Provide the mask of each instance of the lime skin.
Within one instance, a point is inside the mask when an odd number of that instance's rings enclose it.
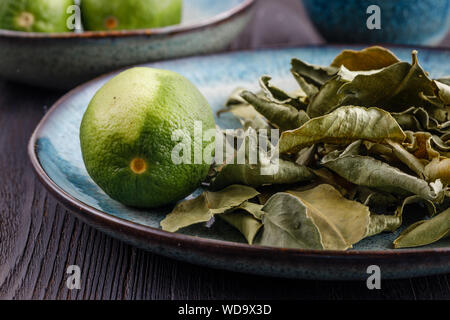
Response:
[[[93,97],[83,117],[80,129],[80,139],[83,158],[87,170],[92,179],[112,198],[126,205],[141,208],[151,208],[163,206],[182,199],[194,191],[207,176],[210,165],[204,161],[195,165],[193,160],[189,163],[176,164],[172,159],[172,151],[181,141],[171,137],[176,130],[181,136],[190,138],[192,158],[194,160],[194,150],[203,150],[212,142],[194,139],[194,124],[201,122],[203,132],[216,129],[212,111],[207,101],[195,86],[188,80],[175,72],[148,68],[133,68],[121,73],[106,83]]]
[[[0,28],[3,29],[28,32],[46,32],[50,33],[59,32],[66,32],[70,31],[67,25],[67,21],[72,13],[67,13],[69,7],[74,5],[74,0],[0,0]]]
[[[84,28],[91,31],[114,30],[122,30],[139,29],[156,28],[179,24],[181,20],[182,10],[182,0],[88,0],[83,0],[81,5]]]

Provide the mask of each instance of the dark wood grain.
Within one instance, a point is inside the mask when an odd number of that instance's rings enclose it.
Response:
[[[382,290],[369,291],[364,282],[329,282],[292,280],[269,278],[234,273],[191,265],[151,254],[115,240],[80,222],[46,192],[33,173],[26,154],[26,146],[33,129],[47,110],[63,93],[51,91],[0,81],[0,299],[334,299],[450,299],[450,275],[382,282]],[[250,27],[232,45],[232,50],[279,45],[317,44],[323,42],[309,22],[299,2],[294,0],[261,0]],[[66,267],[73,264],[79,265],[82,270],[81,290],[67,290],[66,285]],[[450,37],[442,44],[450,47]]]

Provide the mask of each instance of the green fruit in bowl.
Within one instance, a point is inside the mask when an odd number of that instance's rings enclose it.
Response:
[[[73,0],[0,0],[0,29],[4,29],[28,32],[65,32],[70,31],[67,25],[67,21],[71,14],[67,12],[69,7],[75,4]]]
[[[181,22],[182,8],[182,0],[83,0],[81,4],[83,22],[85,30],[99,31],[104,30],[121,30],[140,29],[155,28],[178,24]]]
[[[194,191],[206,177],[210,167],[209,160],[195,161],[196,154],[205,155],[209,149],[213,154],[214,139],[203,139],[203,134],[215,134],[215,124],[212,111],[207,101],[194,85],[184,77],[174,72],[148,68],[133,68],[119,74],[104,85],[93,97],[83,117],[80,129],[81,150],[86,168],[92,179],[112,198],[126,205],[143,208],[151,208],[166,205],[182,199]],[[184,158],[185,154],[190,161],[174,161],[174,153]],[[177,149],[180,145],[180,141],[186,141],[185,146],[189,145],[189,149]]]

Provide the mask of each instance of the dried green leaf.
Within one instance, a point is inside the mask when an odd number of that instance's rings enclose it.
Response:
[[[336,75],[339,69],[334,67],[318,66],[309,64],[298,59],[295,58],[291,60],[291,72],[294,73],[294,72],[304,78],[307,82],[316,86],[316,87],[320,87],[325,84],[325,83]]]
[[[392,149],[393,153],[397,158],[399,160],[415,173],[419,177],[423,179],[425,178],[424,171],[425,167],[423,163],[416,157],[412,154],[407,151],[401,144],[388,140],[386,142]]]
[[[295,163],[299,165],[309,166],[315,161],[315,157],[316,151],[317,150],[316,145],[312,145],[312,146],[304,148],[297,153]]]
[[[382,47],[378,46],[373,46],[364,49],[360,51],[349,50],[345,50],[340,53],[334,60],[330,66],[338,68],[344,66],[348,69],[352,71],[360,71],[381,69],[387,67],[400,61],[391,51]]]
[[[394,215],[384,215],[372,214],[370,217],[370,221],[367,227],[366,232],[364,238],[372,236],[384,232],[393,232],[398,229],[402,225],[402,221],[401,217]]]
[[[292,73],[295,79],[299,85],[302,90],[310,100],[319,92],[319,88],[313,84],[309,83],[300,75],[294,71],[292,71]]]
[[[300,199],[308,209],[308,213],[317,227],[321,235],[321,240],[325,249],[346,250],[366,236],[366,230],[370,220],[370,211],[367,207],[357,202],[346,199],[335,189],[331,185],[322,184],[313,189],[302,191],[287,191]]]
[[[438,96],[441,100],[444,105],[449,106],[450,104],[450,85],[437,81],[435,81],[436,87],[437,88],[436,92],[436,96]]]
[[[163,230],[171,232],[175,232],[182,228],[195,224],[209,221],[215,214],[221,214],[238,207],[246,201],[255,197],[259,194],[256,190],[248,186],[236,185],[232,185],[225,189],[218,192],[205,191],[202,195],[194,199],[183,201],[176,205],[172,212],[168,214],[160,224]]]
[[[405,208],[410,205],[413,204],[417,204],[417,203],[421,205],[426,209],[428,214],[430,217],[435,215],[436,213],[436,207],[433,203],[432,201],[423,199],[419,196],[411,196],[404,199],[403,200],[401,205],[397,208],[396,212],[396,216],[402,217],[404,216]]]
[[[357,202],[346,199],[335,189],[329,185],[323,184],[312,189],[301,191],[288,191],[288,193],[277,193],[269,199],[263,208],[265,212],[263,219],[264,227],[257,244],[272,246],[277,246],[294,248],[315,249],[345,250],[366,237],[385,231],[395,230],[401,223],[400,219],[393,216],[371,215],[368,207]],[[327,201],[323,201],[325,194]]]
[[[345,80],[339,75],[336,75],[324,84],[320,89],[320,91],[311,98],[311,101],[307,108],[307,114],[312,118],[318,117],[326,114],[340,106],[342,97],[338,93],[339,89],[345,84],[349,82]]]
[[[446,185],[450,184],[450,159],[446,158],[441,159],[437,158],[435,158],[424,168],[424,173],[428,181],[434,181],[438,179],[440,179],[444,185]]]
[[[429,220],[420,221],[410,226],[402,232],[398,238],[394,242],[394,248],[403,248],[423,246],[436,242],[446,237],[450,236],[450,207],[448,209]]]
[[[302,110],[299,111],[295,108],[289,105],[284,105],[265,100],[258,97],[249,91],[245,91],[240,95],[249,103],[261,114],[266,118],[274,125],[281,130],[288,130],[297,128],[309,120],[309,118],[306,113]]]
[[[267,246],[281,247],[285,248],[324,249],[321,240],[321,236],[319,231],[312,219],[309,213],[310,211],[306,205],[298,198],[288,193],[277,193],[268,200],[262,209],[265,213],[263,220],[264,227],[261,232],[261,236],[256,239],[256,244]]]
[[[407,137],[403,144],[403,145],[406,150],[417,158],[420,159],[432,160],[432,159],[440,156],[439,152],[433,149],[431,143],[433,139],[431,134],[427,132],[414,132],[406,131],[405,133]]]
[[[386,111],[376,108],[372,108],[368,109],[360,107],[350,106],[344,106],[327,115],[311,119],[301,127],[295,130],[283,132],[279,142],[279,147],[280,153],[294,153],[299,151],[304,148],[319,142],[338,144],[347,144],[360,139],[376,142],[384,142],[387,138],[393,141],[402,142],[405,138],[405,134],[394,119]]]
[[[239,88],[234,90],[232,94],[228,99],[226,103],[226,108],[219,110],[217,113],[218,116],[229,112],[239,119],[245,131],[251,128],[256,130],[263,129],[269,129],[271,128],[269,124],[265,118],[251,105],[241,97],[241,93],[246,90]],[[262,96],[261,92],[258,96]]]
[[[345,84],[338,90],[337,94],[341,96],[340,105],[357,105],[369,107],[380,107],[389,111],[401,112],[413,106],[422,107],[426,105],[425,101],[421,101],[420,95],[433,96],[435,89],[435,85],[418,63],[417,58],[417,52],[413,51],[413,65],[403,62],[399,62],[370,75],[359,75],[355,77],[353,81]]]
[[[263,225],[259,220],[244,211],[239,210],[234,212],[217,215],[219,217],[240,231],[250,245],[253,244],[254,239],[260,229]]]
[[[274,163],[269,163],[265,161],[258,161],[258,164],[253,165],[246,162],[246,164],[227,164],[220,169],[216,176],[212,179],[211,186],[212,190],[217,190],[232,184],[242,184],[255,187],[276,184],[290,184],[300,182],[313,180],[315,176],[310,169],[305,166],[298,165],[290,161],[279,159],[278,164]],[[272,172],[272,174],[262,174],[264,169],[267,173]]]
[[[412,107],[400,113],[390,113],[396,120],[402,128],[403,130],[418,131],[432,131],[440,134],[444,132],[444,131],[440,123],[435,119],[429,116],[428,112],[423,108]]]
[[[303,91],[299,91],[294,93],[288,93],[277,87],[270,84],[271,77],[267,76],[262,76],[260,79],[260,85],[266,97],[270,101],[278,104],[287,105],[293,106],[296,110],[306,109],[306,104],[302,102],[301,97],[305,97],[307,95]]]
[[[429,185],[426,181],[407,174],[383,162],[367,156],[345,156],[323,163],[323,165],[347,180],[355,184],[396,194],[404,195],[408,193],[418,195],[425,199],[437,202],[441,202],[443,198],[443,194],[442,185]]]

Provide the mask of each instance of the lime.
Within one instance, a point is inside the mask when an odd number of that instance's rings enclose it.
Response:
[[[148,68],[133,68],[119,74],[104,85],[93,97],[83,118],[80,130],[81,149],[86,168],[93,180],[112,198],[126,205],[144,208],[158,207],[180,200],[195,190],[208,174],[210,165],[203,161],[194,161],[194,149],[202,153],[212,142],[205,139],[195,139],[199,123],[202,129],[201,133],[216,128],[211,108],[206,100],[194,85],[184,77],[174,72]],[[173,152],[180,143],[180,139],[173,139],[175,131],[179,137],[189,138],[191,162],[185,161],[177,165],[173,160]]]
[[[70,15],[67,11],[68,7],[74,5],[74,0],[0,0],[0,28],[19,31],[32,32],[63,32],[70,31],[67,25],[67,21]]]
[[[84,26],[86,30],[114,30],[137,29],[155,28],[178,24],[181,22],[182,0],[83,0],[81,8]]]

